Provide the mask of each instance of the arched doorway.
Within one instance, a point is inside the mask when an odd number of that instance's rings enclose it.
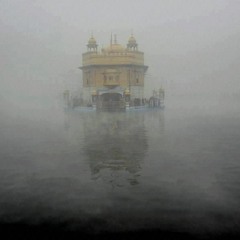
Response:
[[[121,93],[111,92],[107,92],[109,93],[104,93],[99,96],[98,104],[97,105],[97,109],[102,110],[116,111],[125,109],[125,102],[122,94]]]

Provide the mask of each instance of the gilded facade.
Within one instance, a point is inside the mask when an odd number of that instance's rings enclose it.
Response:
[[[133,35],[131,35],[125,47],[117,42],[116,36],[114,37],[114,41],[112,41],[112,36],[109,47],[103,48],[99,51],[97,42],[93,36],[89,39],[87,46],[87,51],[82,56],[82,65],[81,67],[83,75],[83,98],[85,102],[95,104],[98,99],[105,94],[105,99],[112,100],[118,95],[131,105],[135,103],[141,104],[144,98],[144,77],[148,67],[144,65],[144,53],[138,50],[138,45],[136,40]]]

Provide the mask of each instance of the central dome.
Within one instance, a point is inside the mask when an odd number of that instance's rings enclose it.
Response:
[[[113,44],[112,44],[106,48],[105,47],[104,51],[111,52],[124,52],[126,50],[122,45],[115,43]]]

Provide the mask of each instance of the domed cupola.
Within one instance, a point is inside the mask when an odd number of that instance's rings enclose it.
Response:
[[[138,45],[136,41],[136,40],[133,35],[131,35],[128,41],[127,48],[129,50],[133,50],[134,51],[138,50]]]
[[[91,36],[88,42],[87,47],[88,51],[97,51],[97,47],[98,47],[97,43],[94,37],[92,36]]]

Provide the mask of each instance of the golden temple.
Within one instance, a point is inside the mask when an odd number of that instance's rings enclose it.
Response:
[[[144,105],[144,76],[149,66],[144,65],[144,53],[138,50],[138,43],[133,35],[130,36],[126,45],[124,46],[118,43],[116,35],[114,35],[114,39],[112,39],[112,34],[109,47],[103,48],[99,52],[97,42],[93,36],[91,36],[88,42],[86,52],[82,54],[82,65],[81,67],[83,75],[83,101],[88,104],[94,105],[98,108],[110,107],[121,108],[134,105]]]

